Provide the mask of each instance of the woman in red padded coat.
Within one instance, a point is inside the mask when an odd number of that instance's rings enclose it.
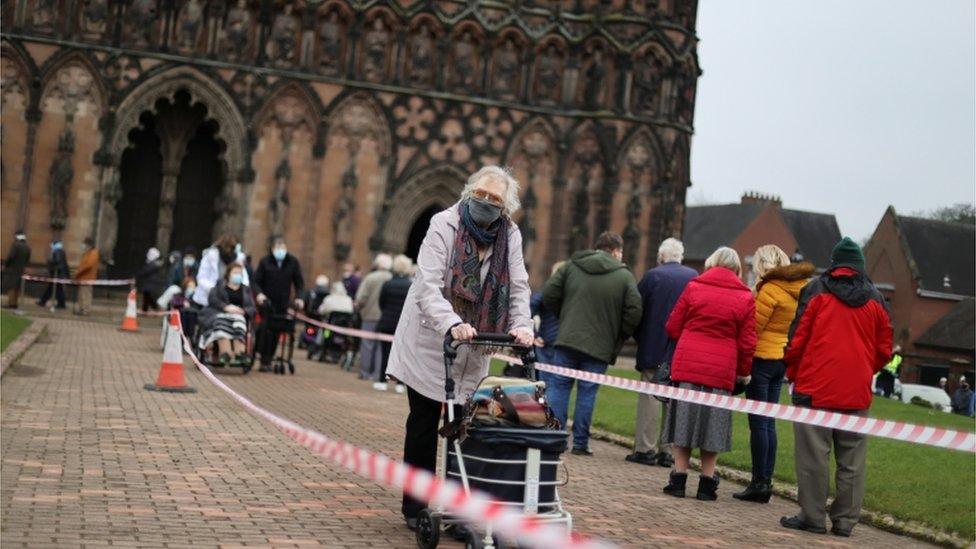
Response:
[[[706,260],[704,273],[689,283],[673,309],[666,326],[669,335],[677,344],[671,365],[671,380],[680,387],[713,394],[730,395],[737,381],[747,383],[756,346],[755,307],[751,291],[740,281],[741,264],[737,253],[731,248],[721,247]],[[693,447],[701,450],[702,471],[696,497],[700,500],[711,501],[716,499],[718,480],[714,473],[718,453],[731,450],[732,411],[672,400],[667,407],[665,423],[665,440],[671,444],[675,462],[665,494],[684,498],[689,457]]]

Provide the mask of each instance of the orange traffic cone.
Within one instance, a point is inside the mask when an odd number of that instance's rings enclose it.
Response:
[[[165,342],[165,346],[162,364],[155,384],[145,384],[145,390],[175,392],[197,392],[194,388],[187,386],[184,374],[182,354],[182,341],[179,314],[176,310],[169,315],[168,332]]]
[[[119,330],[126,331],[130,331],[134,332],[139,331],[136,309],[136,290],[132,288],[128,294],[126,312]]]

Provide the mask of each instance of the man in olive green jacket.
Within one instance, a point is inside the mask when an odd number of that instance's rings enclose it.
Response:
[[[615,233],[605,231],[598,238],[593,249],[575,253],[569,262],[547,281],[543,291],[544,305],[559,318],[559,332],[555,345],[555,365],[595,373],[604,373],[609,364],[613,364],[624,341],[634,333],[642,314],[642,301],[633,275],[622,261],[623,239]],[[573,425],[573,453],[579,455],[593,455],[588,446],[590,424],[599,385],[590,382],[578,381]],[[569,398],[575,379],[547,373],[543,378],[547,385],[547,395],[550,405],[562,424],[566,425]]]

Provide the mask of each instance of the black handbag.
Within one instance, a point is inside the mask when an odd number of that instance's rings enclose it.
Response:
[[[675,347],[675,342],[669,338],[665,351],[665,360],[656,368],[652,377],[652,382],[661,385],[673,385],[671,378],[671,368],[670,364],[672,359]],[[653,397],[661,402],[667,404],[670,399],[656,395]]]

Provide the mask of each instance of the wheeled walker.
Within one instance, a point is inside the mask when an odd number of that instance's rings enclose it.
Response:
[[[557,479],[557,469],[563,464],[559,456],[566,450],[567,433],[563,430],[529,427],[523,428],[492,425],[478,425],[473,422],[467,426],[464,441],[455,436],[447,438],[439,449],[438,476],[460,481],[466,491],[477,489],[487,493],[502,504],[535,516],[538,522],[563,525],[569,533],[572,529],[572,516],[562,508],[557,486],[566,484]],[[535,381],[533,349],[514,344],[514,338],[507,334],[479,334],[475,339],[457,343],[449,334],[444,343],[446,413],[442,433],[451,431],[454,420],[455,385],[452,375],[453,364],[461,345],[483,347],[506,347],[518,351],[524,365],[507,368],[504,375],[522,377]],[[500,545],[493,535],[491,522],[480,529],[446,513],[443,508],[425,508],[418,516],[416,536],[418,547],[425,549],[437,548],[443,527],[463,528],[466,548],[490,549]]]

